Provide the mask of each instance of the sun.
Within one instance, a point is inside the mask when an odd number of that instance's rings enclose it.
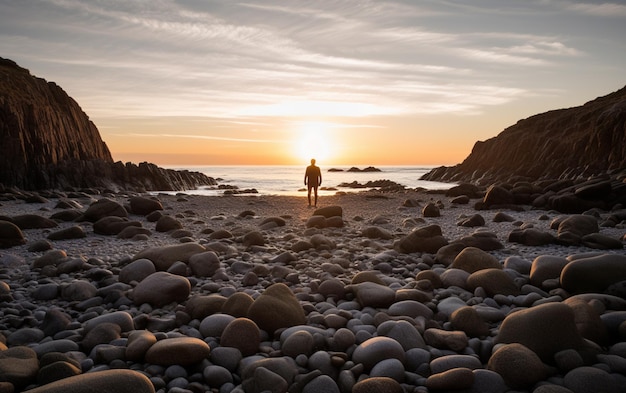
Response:
[[[320,162],[327,162],[332,159],[336,148],[336,140],[332,132],[332,125],[327,123],[319,122],[305,122],[298,124],[293,143],[294,155],[300,161],[306,162],[313,158]]]

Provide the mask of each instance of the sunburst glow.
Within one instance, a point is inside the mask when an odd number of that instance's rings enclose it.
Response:
[[[295,136],[293,144],[294,154],[299,161],[308,161],[313,158],[321,162],[327,162],[333,158],[337,150],[337,140],[333,134],[332,125],[321,122],[306,122],[298,125],[295,131]]]

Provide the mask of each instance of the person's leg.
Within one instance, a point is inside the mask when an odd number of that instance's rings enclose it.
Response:
[[[311,193],[312,187],[308,187],[308,191],[307,195],[308,199],[308,205],[311,206]]]
[[[315,207],[317,207],[318,199],[318,187],[314,187],[314,195],[315,203]]]

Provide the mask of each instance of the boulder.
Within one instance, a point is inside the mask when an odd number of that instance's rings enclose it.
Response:
[[[560,275],[560,281],[563,288],[573,293],[596,292],[603,292],[611,285],[626,280],[626,255],[618,254],[604,254],[585,258],[577,259],[567,264],[563,269]]]
[[[503,269],[497,258],[478,248],[474,247],[466,247],[456,256],[450,267],[464,270],[471,274],[479,270],[486,269]]]
[[[441,229],[438,225],[430,225],[428,226],[419,228],[414,230],[408,235],[395,242],[394,243],[394,249],[401,253],[406,253],[425,252],[435,254],[442,247],[448,245],[448,241],[443,237]]]
[[[304,324],[305,320],[304,310],[293,293],[285,284],[279,283],[270,286],[253,302],[248,311],[248,317],[269,334],[272,336],[277,329]]]
[[[192,242],[187,243],[175,244],[157,247],[148,248],[136,254],[132,259],[135,260],[145,258],[152,261],[158,271],[165,271],[171,267],[175,262],[180,261],[188,263],[190,256],[207,251],[206,248],[198,243]]]
[[[578,245],[582,243],[582,238],[586,235],[599,232],[599,227],[597,219],[595,217],[588,215],[573,215],[561,221],[558,227],[557,234],[557,238],[560,243],[568,245]]]
[[[156,198],[151,198],[140,196],[134,196],[129,199],[130,206],[132,213],[140,215],[147,215],[155,211],[159,210],[163,210],[163,206],[161,202]]]
[[[19,245],[25,244],[26,240],[22,232],[19,227],[11,222],[3,220],[0,220],[0,248],[8,248]]]
[[[132,296],[135,304],[139,305],[147,303],[156,307],[161,307],[174,302],[183,302],[189,296],[191,289],[190,281],[187,278],[165,272],[156,272],[147,277],[138,284],[133,291]]]
[[[119,203],[111,199],[107,198],[101,198],[95,202],[90,205],[83,215],[84,220],[89,221],[94,223],[104,217],[113,216],[125,218],[128,217],[128,213],[124,207]]]
[[[584,341],[577,328],[573,310],[565,304],[559,303],[547,303],[527,309],[515,312],[508,315],[501,324],[498,334],[495,339],[495,343],[520,343],[537,354],[543,362],[550,363],[554,362],[554,356],[557,352],[567,349],[583,349],[585,345]]]

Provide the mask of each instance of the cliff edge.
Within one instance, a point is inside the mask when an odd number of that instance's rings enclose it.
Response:
[[[551,179],[572,180],[609,175],[626,169],[626,87],[615,92],[595,99],[581,106],[551,111],[524,119],[507,128],[494,138],[483,141],[476,142],[471,153],[462,163],[452,167],[440,167],[434,169],[421,178],[425,180],[487,184],[498,182],[509,182],[513,179],[532,181]]]
[[[215,185],[215,180],[201,173],[165,169],[149,163],[134,164],[130,163],[114,162],[108,147],[102,139],[97,128],[76,102],[57,84],[35,77],[11,60],[0,58],[0,185],[28,190],[83,188],[105,188],[114,190],[153,191],[160,190],[177,191],[191,189],[204,185]]]

